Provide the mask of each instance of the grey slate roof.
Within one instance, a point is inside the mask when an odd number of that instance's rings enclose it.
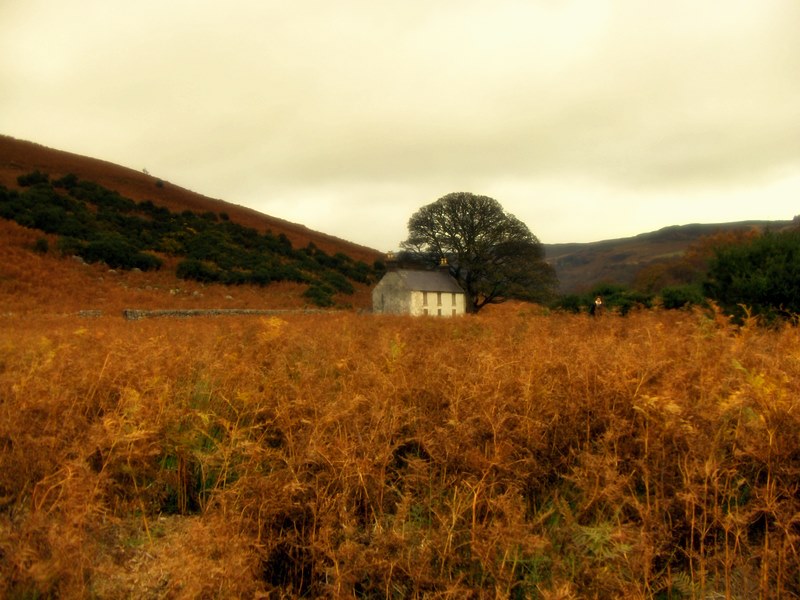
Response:
[[[404,281],[409,290],[435,292],[458,293],[463,293],[463,290],[452,276],[442,271],[427,271],[398,269],[397,273]]]

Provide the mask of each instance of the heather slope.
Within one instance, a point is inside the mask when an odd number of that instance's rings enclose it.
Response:
[[[34,143],[0,135],[0,184],[15,189],[17,177],[38,169],[56,178],[72,173],[85,180],[92,181],[117,192],[121,195],[139,202],[149,200],[156,204],[178,212],[185,210],[200,213],[208,211],[227,213],[234,222],[263,232],[270,230],[276,235],[284,233],[295,247],[303,247],[312,242],[330,254],[340,252],[369,264],[381,256],[380,252],[319,232],[313,231],[302,225],[276,218],[233,203],[207,197],[151,175],[105,161],[48,148]]]

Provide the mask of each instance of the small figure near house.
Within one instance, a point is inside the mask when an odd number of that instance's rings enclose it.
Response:
[[[603,314],[604,308],[603,300],[601,296],[597,296],[591,306],[589,311],[592,316],[600,316]]]

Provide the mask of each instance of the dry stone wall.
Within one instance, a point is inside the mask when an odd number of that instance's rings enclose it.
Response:
[[[178,309],[150,310],[136,309],[123,309],[123,317],[128,320],[138,320],[146,318],[161,318],[165,317],[180,318],[184,318],[202,316],[224,316],[247,315],[275,315],[291,313],[324,313],[329,311],[310,309],[295,310],[289,309]]]

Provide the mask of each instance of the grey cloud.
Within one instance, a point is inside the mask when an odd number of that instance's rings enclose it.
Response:
[[[792,0],[726,3],[724,11],[713,1],[640,2],[632,0],[509,1],[382,4],[364,1],[287,3],[238,0],[221,10],[182,0],[167,5],[150,0],[125,5],[83,0],[68,7],[36,0],[12,0],[1,7],[0,40],[4,56],[19,56],[14,65],[0,63],[0,128],[3,132],[157,173],[205,194],[259,207],[351,239],[372,239],[369,223],[393,222],[377,240],[397,236],[397,215],[459,188],[497,195],[524,217],[559,224],[565,237],[575,213],[586,213],[593,200],[624,208],[648,198],[702,197],[728,211],[722,199],[732,191],[765,188],[782,204],[793,176],[800,154],[800,41],[794,30],[800,19],[800,4]],[[598,239],[618,225],[594,219]]]

